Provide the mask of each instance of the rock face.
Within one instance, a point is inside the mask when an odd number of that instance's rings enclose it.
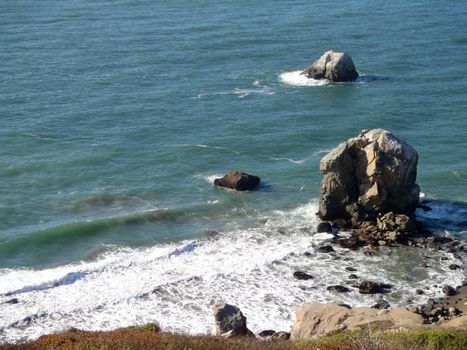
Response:
[[[214,185],[227,188],[234,189],[240,191],[252,190],[256,188],[260,183],[260,178],[256,176],[236,171],[233,171],[228,173],[223,177],[214,180]]]
[[[246,321],[246,317],[242,313],[238,307],[228,304],[223,303],[214,305],[213,312],[215,320],[216,326],[216,336],[222,336],[227,338],[236,337],[254,337],[254,334],[247,328]]]
[[[352,138],[341,144],[324,157],[320,163],[320,169],[324,174],[321,186],[319,205],[319,217],[324,220],[346,219],[352,221],[353,227],[366,220],[374,222],[379,214],[384,214],[392,211],[396,214],[412,214],[416,207],[419,197],[419,187],[416,182],[418,154],[412,147],[389,132],[382,129],[374,129],[370,131],[363,131],[357,138]],[[401,219],[400,226],[407,224]]]
[[[369,326],[373,330],[383,330],[418,329],[424,327],[422,317],[403,308],[397,308],[384,313],[377,309],[365,307],[353,308],[349,308],[336,304],[323,304],[305,303],[299,307],[296,313],[296,320],[291,331],[291,339],[299,339],[314,338],[339,332],[346,330],[351,330],[368,329]]]
[[[316,61],[308,68],[302,72],[306,77],[316,79],[322,79],[324,78],[332,82],[339,82],[352,81],[356,80],[359,76],[357,72],[350,56],[344,53],[331,51],[327,51]]]

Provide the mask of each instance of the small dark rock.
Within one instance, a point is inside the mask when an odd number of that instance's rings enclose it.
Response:
[[[462,267],[456,264],[451,264],[450,266],[449,264],[449,269],[452,270],[456,270],[461,268]]]
[[[305,252],[304,255],[306,256],[310,256],[313,255],[309,252]]]
[[[280,332],[275,332],[271,337],[271,339],[281,341],[285,341],[290,339],[290,333],[283,331],[278,331]]]
[[[418,295],[420,295],[424,294],[424,291],[422,289],[418,289],[414,292]]]
[[[349,288],[339,285],[332,285],[334,286],[329,286],[328,285],[327,290],[331,292],[335,292],[340,293],[349,292],[350,290]]]
[[[313,278],[313,276],[301,271],[296,271],[293,273],[293,277],[299,280],[308,280]]]
[[[334,252],[334,251],[333,247],[329,245],[327,245],[319,247],[317,251],[320,253],[327,253]]]
[[[418,208],[419,208],[426,212],[429,211],[430,211],[433,209],[427,205],[422,204],[418,204],[417,207]]]
[[[256,176],[240,172],[228,172],[224,177],[214,180],[214,185],[227,188],[234,189],[240,191],[254,190],[260,183],[260,178]]]
[[[349,229],[351,228],[351,224],[348,220],[341,218],[340,219],[336,219],[332,221],[333,225],[337,227],[340,230],[344,230]]]
[[[272,336],[275,332],[274,330],[265,330],[258,333],[258,335],[259,337],[263,338]]]
[[[389,302],[388,302],[385,300],[378,300],[376,304],[372,306],[372,308],[379,309],[388,309],[390,306]]]
[[[16,298],[15,298],[8,300],[4,303],[9,304],[18,304],[19,302],[20,301]]]
[[[363,281],[359,286],[359,292],[362,294],[367,294],[384,293],[388,291],[386,290],[391,288],[391,285],[377,282],[367,281]]]
[[[322,222],[318,224],[317,228],[317,232],[320,233],[328,233],[332,231],[332,227],[330,223],[328,222]]]
[[[347,277],[350,279],[358,279],[358,276],[355,274],[351,274]]]
[[[457,294],[455,289],[452,287],[448,285],[444,285],[446,286],[443,286],[442,290],[446,295],[447,296],[452,296]]]
[[[359,241],[355,238],[342,238],[337,240],[337,244],[344,248],[353,249],[357,249],[359,246]]]
[[[345,268],[346,271],[353,272],[357,271],[357,269],[353,267],[348,266],[348,267]]]

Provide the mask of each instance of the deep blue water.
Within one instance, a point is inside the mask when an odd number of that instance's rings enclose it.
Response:
[[[319,190],[319,161],[326,151],[365,128],[384,127],[414,146],[420,154],[418,181],[426,197],[465,203],[467,190],[467,63],[467,6],[465,1],[404,1],[380,2],[359,0],[328,3],[304,1],[59,1],[1,1],[0,12],[0,267],[45,267],[97,256],[103,243],[136,247],[202,236],[206,230],[220,230],[235,226],[247,227],[276,210],[288,210],[315,199]],[[303,69],[328,49],[349,52],[361,74],[388,79],[359,83],[306,87],[287,85],[278,79],[281,73]],[[207,179],[234,169],[258,174],[266,185],[258,193],[238,194],[213,188]],[[145,217],[147,210],[155,210],[156,214]]]

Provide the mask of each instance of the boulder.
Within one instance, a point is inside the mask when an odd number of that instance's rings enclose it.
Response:
[[[377,309],[367,307],[349,308],[336,304],[305,303],[299,307],[296,313],[296,320],[291,330],[291,339],[298,339],[315,338],[347,330],[351,331],[356,330],[366,330],[371,329],[372,331],[387,330],[421,329],[425,327],[423,318],[419,315],[411,312],[404,308],[398,308],[383,312]]]
[[[391,286],[392,285],[377,282],[367,281],[363,281],[359,286],[359,292],[362,294],[386,293],[389,288],[390,290]]]
[[[216,336],[222,336],[227,338],[236,337],[254,337],[254,335],[247,327],[247,322],[246,318],[242,313],[238,307],[224,303],[214,305],[213,312],[215,320],[216,326]]]
[[[332,227],[330,223],[328,222],[322,222],[318,224],[317,229],[317,233],[328,233],[332,232]]]
[[[238,190],[239,191],[243,191],[252,190],[256,188],[260,183],[260,178],[256,176],[240,172],[233,171],[228,173],[223,177],[214,180],[214,185],[221,187]]]
[[[323,245],[325,246],[321,246],[317,249],[318,253],[328,253],[333,252],[335,251],[332,246],[328,245]]]
[[[306,273],[302,271],[296,271],[293,273],[293,277],[299,280],[306,280],[313,279],[313,276]]]
[[[383,215],[387,213],[411,215],[414,211],[418,202],[420,190],[416,182],[418,155],[415,149],[386,130],[380,129],[374,129],[370,131],[364,131],[357,137],[342,143],[325,156],[320,163],[320,169],[324,174],[321,185],[318,216],[323,220],[345,219],[354,222],[375,221],[379,214]],[[407,229],[413,225],[404,216],[397,219],[397,225]]]
[[[350,56],[341,52],[327,51],[316,61],[308,68],[302,72],[307,78],[320,79],[326,79],[332,82],[338,82],[353,81],[357,79],[359,75]]]
[[[344,286],[340,285],[332,285],[327,287],[327,290],[331,292],[341,293],[345,293],[350,291],[350,289]]]

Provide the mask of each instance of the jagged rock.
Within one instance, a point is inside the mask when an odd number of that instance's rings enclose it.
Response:
[[[216,326],[216,335],[221,336],[228,338],[235,337],[254,337],[254,335],[247,327],[247,322],[246,318],[242,313],[238,307],[224,303],[214,305],[213,312],[215,320]]]
[[[321,183],[321,190],[319,204],[319,215],[322,220],[351,219],[356,222],[369,221],[374,221],[378,215],[390,212],[409,215],[415,210],[419,197],[419,186],[415,183],[418,158],[418,154],[412,147],[389,132],[382,129],[374,129],[370,131],[364,131],[357,137],[342,143],[323,158],[320,163],[320,170],[325,174]]]
[[[317,228],[317,232],[320,233],[328,233],[332,231],[332,227],[330,223],[328,222],[322,222],[318,224]]]
[[[332,285],[334,286],[329,286],[328,285],[327,290],[331,292],[335,292],[340,293],[349,292],[350,290],[349,288],[339,285]]]
[[[306,273],[302,271],[296,271],[293,273],[293,277],[299,280],[308,280],[313,278],[313,276]]]
[[[344,53],[331,51],[327,51],[316,61],[308,68],[302,72],[306,77],[316,79],[322,79],[324,78],[332,82],[338,82],[353,81],[357,79],[359,75],[356,70],[353,62],[350,56]]]
[[[383,283],[368,281],[363,281],[359,286],[359,292],[362,294],[367,294],[384,293],[388,291],[386,290],[391,288],[391,285]]]
[[[220,178],[214,180],[214,185],[227,188],[234,189],[240,191],[254,190],[260,183],[260,178],[256,176],[240,172],[228,172],[224,177]]]
[[[320,253],[328,253],[333,252],[335,251],[332,246],[328,245],[323,246],[319,247],[317,251]]]

